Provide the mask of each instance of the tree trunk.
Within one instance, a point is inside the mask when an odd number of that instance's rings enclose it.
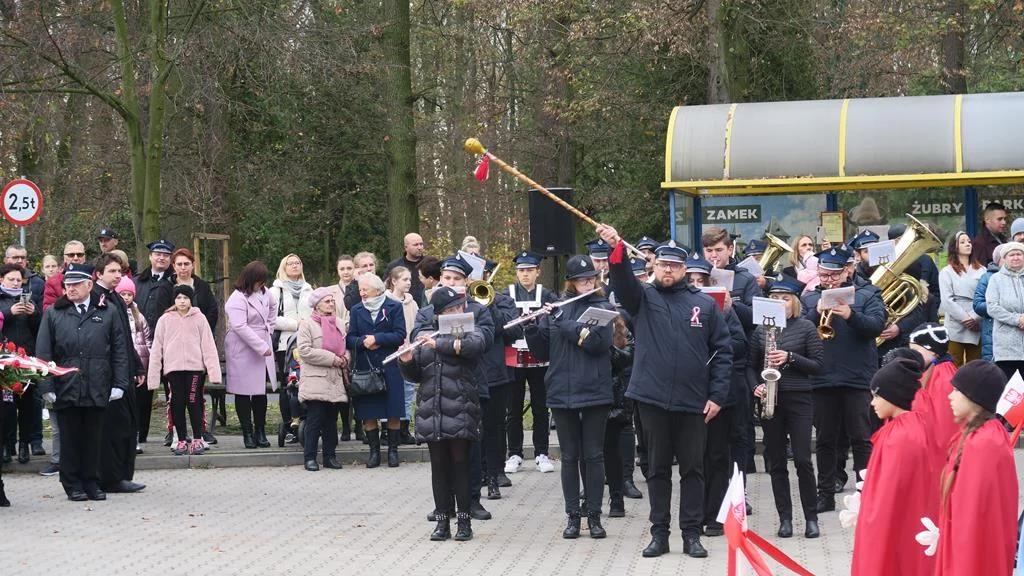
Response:
[[[708,52],[710,59],[708,70],[708,85],[707,98],[709,104],[726,103],[730,101],[728,82],[728,72],[722,26],[722,19],[720,14],[722,0],[706,0],[705,7],[708,24]]]
[[[965,25],[965,0],[947,0],[946,21],[946,28],[942,43],[943,68],[940,83],[943,92],[947,94],[967,94],[967,87],[965,64],[965,47],[964,43]]]
[[[132,218],[136,249],[136,256],[140,261],[144,261],[145,255],[143,228],[142,224],[144,215],[146,170],[145,145],[142,135],[137,94],[135,84],[135,74],[134,51],[130,43],[126,16],[123,0],[111,0],[112,15],[117,41],[118,56],[121,64],[121,76],[120,87],[123,95],[122,99],[126,113],[122,113],[128,139],[131,173],[130,177],[132,190]]]
[[[414,129],[410,49],[410,0],[383,0],[384,24],[381,35],[383,66],[383,94],[388,123],[388,131],[385,137],[384,148],[387,160],[388,239],[392,254],[402,253],[404,234],[419,231],[418,208],[415,191],[416,163],[416,137]]]
[[[167,0],[149,0],[150,18],[150,36],[149,45],[152,68],[150,90],[148,101],[148,120],[145,156],[145,182],[142,213],[142,238],[139,243],[155,240],[160,234],[161,171],[166,103],[166,87],[170,64],[164,54],[166,34]]]

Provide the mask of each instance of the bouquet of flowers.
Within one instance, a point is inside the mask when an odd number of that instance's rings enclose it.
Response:
[[[29,388],[31,384],[51,374],[59,376],[76,371],[78,368],[65,368],[59,367],[53,362],[46,362],[42,360],[28,355],[24,349],[17,346],[12,342],[8,342],[0,348],[0,388],[5,398],[15,394],[20,395],[25,393]]]

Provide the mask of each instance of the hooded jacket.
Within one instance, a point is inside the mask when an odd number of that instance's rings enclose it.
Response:
[[[158,321],[151,350],[147,381],[150,390],[154,390],[159,386],[162,375],[178,371],[207,371],[211,383],[222,383],[219,359],[214,339],[206,318],[198,307],[192,306],[184,316],[174,309],[165,312]]]
[[[986,290],[987,312],[993,321],[992,340],[993,361],[1015,361],[1024,360],[1024,331],[1018,327],[1018,322],[1024,314],[1024,269],[1018,272],[1011,271],[1004,265],[1000,270],[991,276]]]

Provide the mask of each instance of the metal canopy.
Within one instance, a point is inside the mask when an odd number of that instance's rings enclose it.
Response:
[[[711,105],[673,108],[666,137],[665,178],[662,187],[697,195],[791,193],[842,190],[1024,183],[1024,93],[982,94]]]

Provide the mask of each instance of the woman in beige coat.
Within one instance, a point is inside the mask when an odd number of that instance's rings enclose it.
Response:
[[[323,437],[323,464],[326,468],[341,469],[341,465],[336,456],[336,449],[338,441],[337,416],[340,404],[348,401],[344,378],[348,363],[346,355],[344,329],[336,314],[336,298],[328,288],[317,288],[308,299],[309,306],[313,311],[310,318],[300,323],[296,334],[300,368],[299,385],[299,399],[306,407],[306,418],[304,444],[305,469],[309,471],[319,471],[316,456],[318,440]]]

